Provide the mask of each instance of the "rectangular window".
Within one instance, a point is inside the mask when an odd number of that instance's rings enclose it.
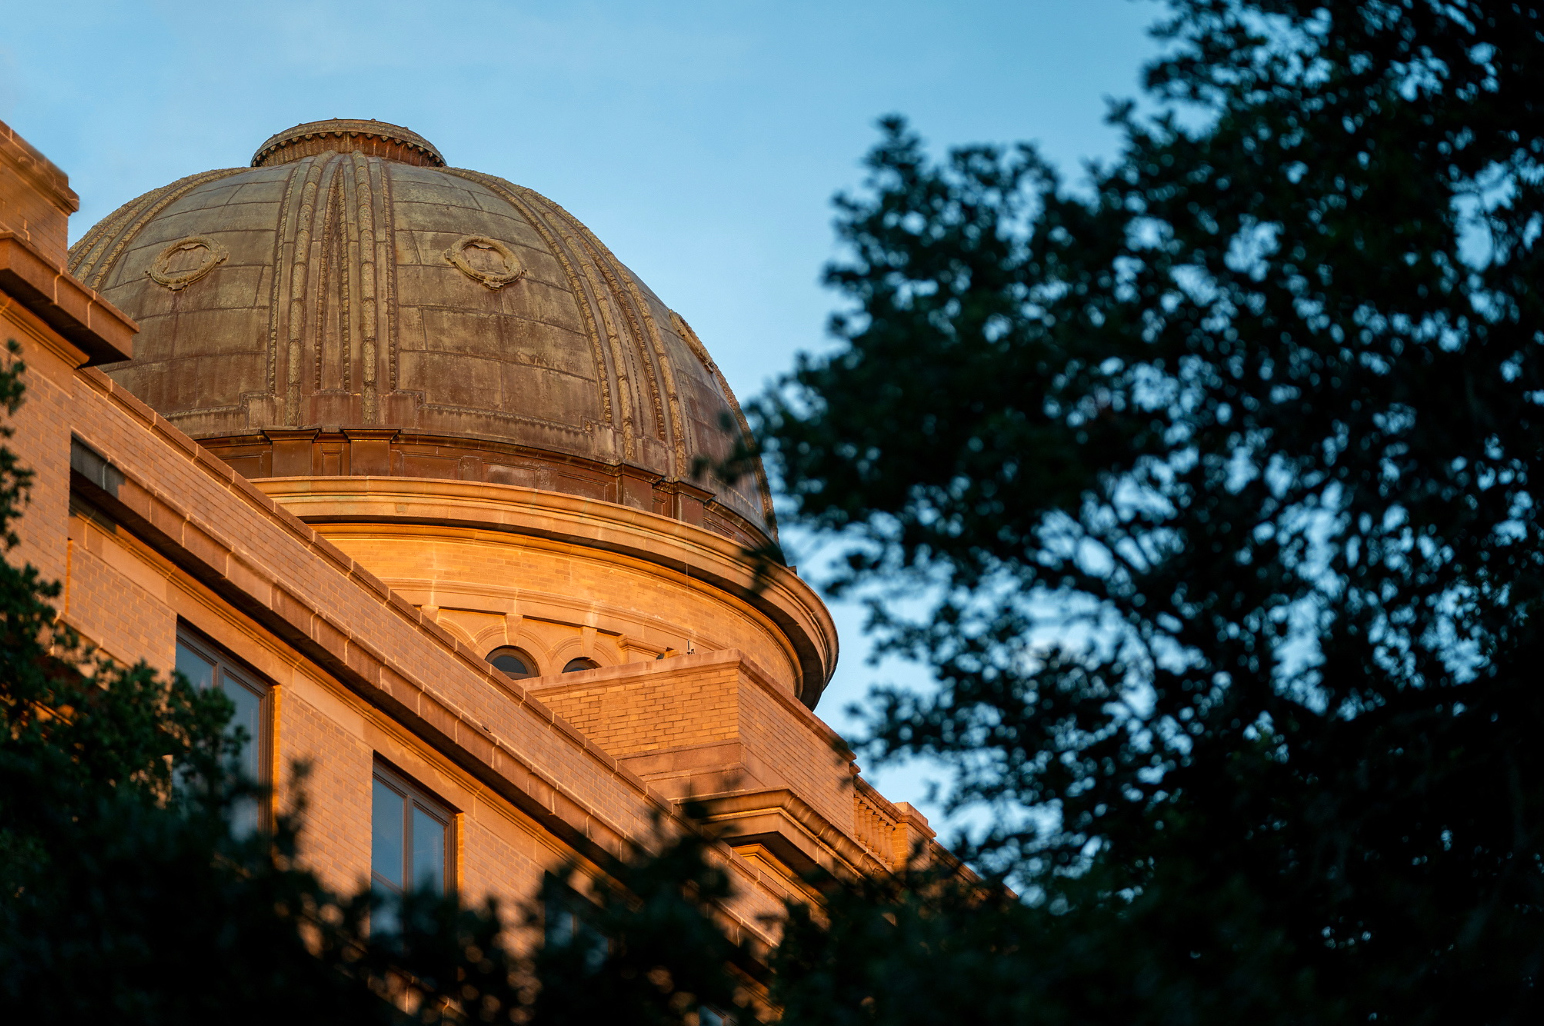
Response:
[[[261,785],[269,783],[267,769],[271,741],[269,727],[269,690],[254,673],[239,665],[224,651],[185,626],[178,627],[175,668],[197,689],[219,688],[235,708],[227,730],[242,741],[236,760],[236,769],[248,781]],[[233,830],[242,837],[259,828],[267,818],[261,803],[254,799],[245,799],[237,804],[233,813]]]
[[[453,812],[426,791],[390,769],[377,765],[373,781],[372,812],[372,888],[385,896],[399,896],[410,889],[442,894],[448,892],[453,886],[451,851]]]

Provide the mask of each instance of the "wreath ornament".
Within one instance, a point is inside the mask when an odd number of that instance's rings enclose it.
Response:
[[[191,236],[170,244],[155,257],[145,274],[155,282],[173,291],[180,291],[203,277],[226,260],[229,254],[222,246],[206,236]]]
[[[461,238],[444,251],[444,259],[468,277],[495,291],[524,277],[526,270],[512,250],[501,241],[483,235],[468,235]]]

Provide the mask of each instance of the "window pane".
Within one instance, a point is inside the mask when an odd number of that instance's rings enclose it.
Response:
[[[530,660],[521,652],[517,648],[503,647],[490,652],[488,658],[493,665],[511,677],[522,678],[534,675]]]
[[[238,767],[250,782],[261,781],[261,750],[258,740],[261,736],[261,698],[249,688],[227,673],[222,675],[222,691],[234,706],[234,712],[228,728],[233,735],[238,728],[243,731],[246,739],[238,759]]]
[[[230,812],[231,836],[242,841],[256,833],[260,826],[260,807],[256,798],[250,795],[240,797],[233,802]]]
[[[545,937],[546,943],[555,947],[565,946],[573,941],[576,933],[576,918],[571,910],[562,902],[549,896],[545,903]]]
[[[221,677],[221,689],[235,707],[227,731],[233,735],[239,730],[245,738],[236,759],[237,769],[247,782],[256,783],[262,781],[261,764],[261,697],[225,671]],[[260,810],[258,800],[253,796],[244,796],[237,801],[232,810],[232,833],[239,838],[248,837],[258,829]]]
[[[372,816],[372,870],[375,878],[399,890],[404,886],[404,798],[377,777],[374,781]]]
[[[552,947],[567,947],[574,944],[582,958],[585,971],[592,973],[602,968],[610,951],[610,944],[606,936],[586,921],[582,915],[560,896],[549,895],[545,898],[544,907],[545,944]]]
[[[190,639],[185,641],[180,632],[176,649],[175,667],[197,690],[208,690],[217,686],[232,704],[232,715],[227,728],[229,734],[243,738],[239,750],[233,754],[234,768],[248,783],[263,784],[267,779],[262,755],[267,726],[263,716],[265,688],[254,682],[247,682],[241,673],[233,671],[222,655],[207,656],[205,644]],[[246,837],[259,829],[263,819],[264,802],[257,795],[246,795],[236,800],[230,812],[232,832],[238,838]]]
[[[175,666],[176,670],[182,673],[195,688],[200,690],[212,687],[214,666],[211,662],[183,644],[179,642],[177,646]]]
[[[445,869],[446,829],[444,824],[415,805],[412,824],[413,846],[412,868],[414,887],[438,893],[444,893]]]
[[[369,933],[379,935],[396,933],[400,928],[399,908],[401,899],[397,892],[386,888],[377,881],[372,883],[372,892],[382,898],[370,912]]]

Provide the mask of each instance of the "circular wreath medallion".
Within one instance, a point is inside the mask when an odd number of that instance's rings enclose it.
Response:
[[[228,258],[228,252],[217,243],[205,236],[192,236],[170,244],[157,255],[146,272],[151,279],[173,291],[178,291],[199,280]]]
[[[443,254],[446,260],[467,276],[492,290],[497,290],[522,278],[526,271],[510,248],[499,240],[479,235],[467,235],[456,241]]]

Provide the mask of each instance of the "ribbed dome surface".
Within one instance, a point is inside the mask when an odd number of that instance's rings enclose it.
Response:
[[[759,473],[728,489],[692,474],[699,457],[721,458],[745,428],[729,387],[693,332],[571,215],[543,196],[491,175],[439,166],[439,150],[407,129],[366,120],[299,125],[264,142],[251,167],[196,174],[134,199],[97,225],[71,249],[70,270],[140,322],[134,360],[107,369],[115,379],[250,478],[307,474],[388,474],[512,483],[590,496],[675,516],[753,543],[775,534],[764,479]]]

